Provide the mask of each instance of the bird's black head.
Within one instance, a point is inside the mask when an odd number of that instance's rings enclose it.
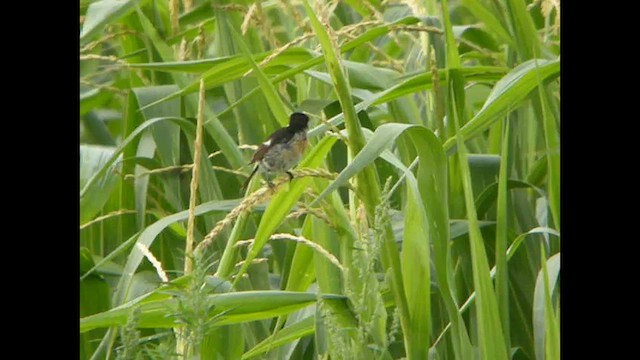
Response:
[[[292,130],[297,131],[301,130],[306,129],[308,125],[309,117],[302,113],[296,112],[292,114],[291,113],[289,127]]]

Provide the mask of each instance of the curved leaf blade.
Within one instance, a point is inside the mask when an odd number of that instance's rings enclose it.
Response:
[[[130,0],[126,1],[108,0],[102,0],[100,1],[96,1],[90,4],[87,10],[82,30],[80,36],[81,44],[85,44],[89,40],[105,27],[105,26],[114,22],[131,12],[139,2],[144,2],[144,0]]]
[[[210,308],[209,317],[216,317],[212,324],[219,326],[266,319],[289,313],[307,306],[317,301],[318,295],[314,293],[305,293],[285,291],[269,291],[249,291],[215,294],[207,296],[207,302]],[[132,306],[140,306],[140,316],[138,324],[138,328],[168,328],[176,326],[176,322],[172,315],[178,312],[178,300],[166,293],[163,297],[150,300],[134,301],[108,311],[85,317],[80,320],[80,332],[82,333],[96,328],[125,325]],[[335,295],[325,295],[329,297],[342,297]]]
[[[545,81],[553,78],[559,75],[560,71],[560,60],[539,60],[534,59],[526,62],[515,68],[499,81],[497,82],[482,108],[478,112],[474,117],[461,127],[460,134],[466,141],[487,129],[506,112],[513,109],[531,93],[538,85],[539,81]],[[456,139],[455,136],[446,141],[444,145],[446,151],[454,150]]]

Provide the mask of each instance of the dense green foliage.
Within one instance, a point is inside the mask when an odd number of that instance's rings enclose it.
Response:
[[[559,0],[359,1],[230,1],[80,0],[80,307],[81,359],[559,359],[560,223]],[[248,164],[254,150],[271,132],[285,125],[294,110],[311,115],[310,146],[290,183],[285,175],[271,188],[256,178],[244,193],[240,187],[252,169]]]

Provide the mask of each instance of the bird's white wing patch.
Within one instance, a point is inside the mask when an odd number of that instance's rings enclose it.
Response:
[[[268,147],[268,145],[269,147],[271,143],[271,139],[268,140],[264,142],[263,141],[263,145]]]

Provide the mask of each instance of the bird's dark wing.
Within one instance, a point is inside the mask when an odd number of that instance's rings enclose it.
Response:
[[[294,134],[289,129],[285,127],[278,130],[273,133],[265,143],[261,144],[251,160],[250,164],[262,160],[267,151],[275,144],[284,143],[290,141]]]
[[[268,140],[270,141],[270,145],[272,146],[279,143],[284,143],[288,142],[293,138],[294,134],[294,132],[290,131],[290,129],[285,127],[285,128],[280,129],[273,133]]]

